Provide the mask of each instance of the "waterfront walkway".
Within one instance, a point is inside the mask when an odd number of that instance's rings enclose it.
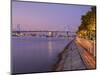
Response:
[[[96,67],[95,63],[95,59],[81,46],[80,46],[78,42],[77,44],[77,42],[75,39],[73,40],[66,46],[64,50],[61,54],[59,62],[56,68],[56,71],[64,71],[64,70],[66,71],[71,70],[69,71],[74,70],[82,70],[91,69],[95,69]]]
[[[64,66],[64,70],[75,70],[82,69],[86,69],[86,67],[81,57],[77,47],[75,43],[76,42],[72,42],[68,49],[68,51],[66,51],[66,58]],[[70,46],[71,46],[71,47],[70,48]]]

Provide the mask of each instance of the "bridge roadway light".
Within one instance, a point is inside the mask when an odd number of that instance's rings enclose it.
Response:
[[[52,32],[47,33],[49,34],[50,37],[52,34]]]

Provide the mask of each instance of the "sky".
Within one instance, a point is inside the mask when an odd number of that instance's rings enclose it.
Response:
[[[43,30],[41,31],[45,30],[44,31],[46,30],[51,31],[77,31],[78,28],[81,23],[81,16],[86,14],[87,12],[91,10],[91,6],[87,5],[77,5],[61,4],[47,3],[25,2],[16,1],[12,1],[12,30],[18,30],[18,24],[20,24],[20,30],[25,31],[38,31]]]

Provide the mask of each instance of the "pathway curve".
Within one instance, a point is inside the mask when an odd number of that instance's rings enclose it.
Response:
[[[73,40],[72,42],[69,46],[66,52],[66,58],[64,64],[64,69],[62,70],[77,70],[86,69],[86,66],[83,61],[81,57],[77,46],[76,45],[76,44]]]
[[[58,62],[57,66],[55,70],[58,71],[62,71],[66,70],[64,71],[71,70],[69,71],[74,70],[82,70],[91,69],[95,69],[96,67],[96,61],[95,60],[89,52],[79,44],[77,40],[73,39],[65,48],[61,54],[60,55],[60,60]]]

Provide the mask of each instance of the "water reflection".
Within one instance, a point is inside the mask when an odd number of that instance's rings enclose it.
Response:
[[[12,52],[13,50],[12,55],[13,58],[12,61],[13,59],[12,64],[13,62],[12,66],[13,64],[12,68],[14,73],[20,73],[35,72],[42,72],[51,71],[52,69],[52,64],[55,64],[57,59],[57,56],[70,41],[71,40],[56,38],[51,38],[53,37],[45,38],[41,38],[25,37],[15,37],[13,38],[12,39]]]
[[[53,46],[52,43],[51,39],[49,37],[48,45],[48,49],[49,57],[53,56],[52,55]]]

